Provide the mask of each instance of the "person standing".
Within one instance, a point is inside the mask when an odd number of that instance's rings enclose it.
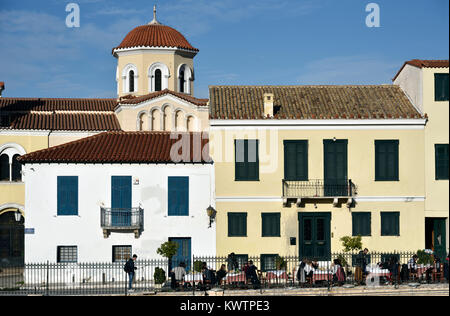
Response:
[[[128,290],[131,291],[132,291],[132,285],[135,274],[135,270],[137,270],[137,268],[135,266],[135,262],[137,258],[137,255],[135,254],[134,253],[133,257],[128,260],[125,266],[125,271],[128,275],[129,281],[128,286]]]
[[[366,274],[367,264],[367,255],[369,251],[366,247],[364,250],[360,251],[360,252],[357,257],[357,265],[355,271],[355,277],[358,284],[361,285],[363,284],[363,281]]]

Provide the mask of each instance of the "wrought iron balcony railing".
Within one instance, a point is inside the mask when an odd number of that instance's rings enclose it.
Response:
[[[141,208],[122,209],[112,208],[107,208],[101,207],[101,227],[104,231],[105,238],[107,238],[111,231],[133,231],[138,239],[140,233],[144,227],[144,210]]]
[[[356,187],[352,180],[343,179],[341,180],[319,180],[297,181],[283,180],[283,199],[305,199],[334,198],[332,199],[341,198],[351,198],[355,196],[356,192]]]

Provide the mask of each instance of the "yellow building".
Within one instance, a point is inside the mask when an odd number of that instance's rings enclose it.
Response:
[[[412,60],[406,62],[394,79],[394,84],[399,85],[405,92],[419,112],[427,116],[428,120],[425,130],[423,155],[425,160],[425,247],[443,254],[448,253],[449,237],[448,223],[449,209],[449,172],[448,168],[449,152],[449,60]]]
[[[388,253],[424,249],[426,232],[425,218],[430,212],[426,207],[427,178],[425,174],[427,158],[425,154],[427,119],[411,102],[403,90],[395,85],[371,86],[210,86],[211,154],[215,163],[218,255],[236,254],[246,256],[298,256],[312,258],[327,258],[330,252],[342,252],[340,237],[362,235],[364,246],[373,251]]]

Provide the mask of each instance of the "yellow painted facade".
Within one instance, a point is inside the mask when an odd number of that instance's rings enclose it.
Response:
[[[219,255],[225,255],[230,253],[254,255],[269,254],[298,255],[300,234],[298,214],[306,212],[328,212],[332,213],[331,226],[331,252],[343,251],[339,238],[352,235],[352,212],[371,212],[372,223],[371,227],[372,233],[370,237],[363,237],[363,245],[373,250],[386,252],[401,249],[405,251],[414,251],[423,248],[424,224],[424,199],[425,191],[423,150],[424,146],[424,128],[399,130],[387,128],[381,130],[373,129],[364,129],[355,125],[354,129],[324,130],[266,130],[262,131],[218,130],[213,127],[211,131],[212,155],[215,162],[216,177],[217,221],[217,251]],[[284,140],[308,140],[309,179],[324,179],[323,139],[348,139],[348,176],[357,187],[356,206],[349,209],[344,203],[334,208],[332,201],[310,201],[300,208],[294,203],[289,207],[284,207],[282,199],[282,181],[284,177]],[[259,139],[260,181],[250,182],[235,182],[234,139]],[[375,182],[375,140],[399,140],[399,181]],[[247,237],[228,237],[228,212],[243,212],[248,214],[247,225]],[[400,237],[381,236],[380,212],[400,212]],[[262,237],[262,213],[281,213],[281,237]],[[296,245],[290,246],[290,237],[295,237],[297,241]]]

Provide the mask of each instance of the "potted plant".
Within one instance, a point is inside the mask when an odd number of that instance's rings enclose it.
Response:
[[[279,270],[285,270],[286,268],[286,263],[284,259],[285,258],[283,258],[279,256],[277,256],[275,260],[276,269]]]
[[[342,243],[343,248],[345,253],[350,253],[357,252],[363,249],[362,238],[361,236],[352,237],[350,236],[345,236],[340,239]],[[337,257],[341,262],[343,268],[344,266],[347,274],[348,275],[349,275],[351,271],[349,269],[349,264],[347,260],[348,256],[342,254]]]
[[[157,250],[157,254],[161,255],[162,257],[166,258],[170,261],[176,254],[178,250],[178,244],[174,242],[170,241],[163,243]],[[154,277],[155,281],[155,284],[160,285],[162,285],[166,280],[166,274],[164,270],[159,267],[155,269]]]

